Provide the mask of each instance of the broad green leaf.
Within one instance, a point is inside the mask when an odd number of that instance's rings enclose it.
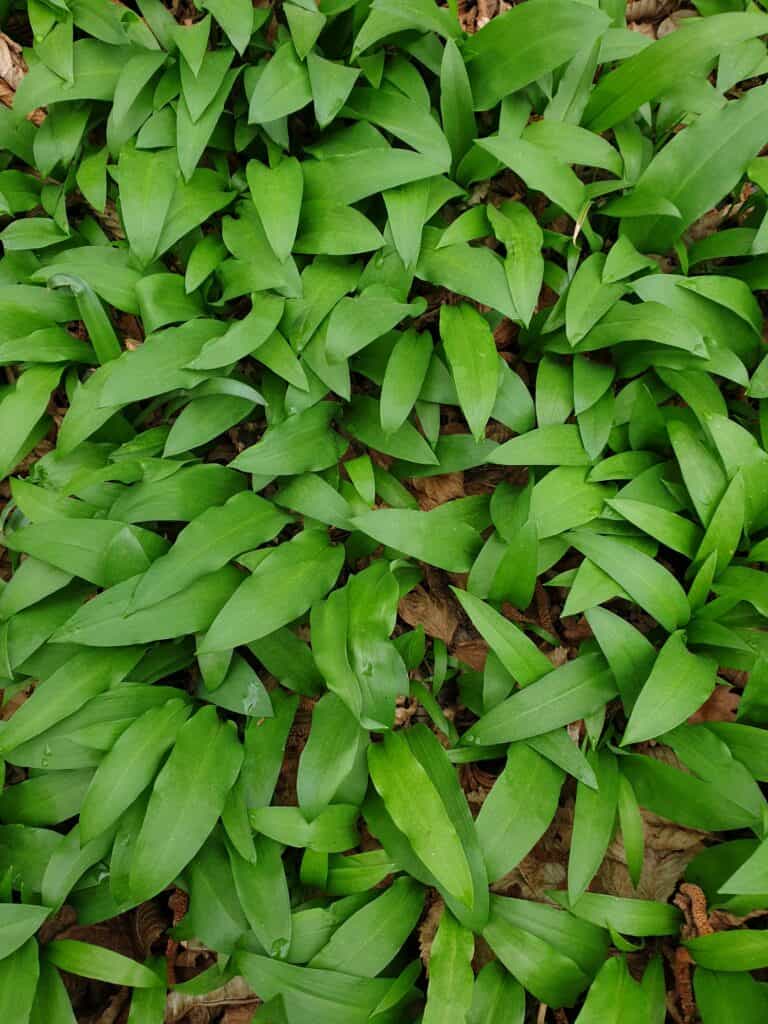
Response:
[[[282,849],[275,841],[258,835],[255,839],[256,860],[251,864],[230,847],[229,854],[236,891],[245,916],[258,939],[271,954],[284,957],[291,939],[291,922],[289,892],[282,860]]]
[[[18,1024],[29,1024],[35,1000],[39,974],[38,944],[34,938],[30,938],[11,954],[0,961],[0,1009],[9,1020],[18,1021]]]
[[[498,960],[484,966],[476,976],[471,1007],[467,1019],[468,1024],[523,1024],[525,1015],[525,993],[522,987],[506,970]]]
[[[119,174],[121,215],[132,253],[141,268],[146,267],[155,257],[175,188],[176,157],[172,150],[142,151],[126,145],[121,152],[118,166]]]
[[[460,404],[476,442],[484,439],[487,422],[495,404],[498,382],[498,357],[491,330],[487,323],[469,303],[456,306],[442,306],[440,316],[440,332],[458,395]]]
[[[269,427],[259,442],[243,451],[230,463],[232,467],[264,477],[273,477],[277,475],[293,475],[309,471],[320,471],[336,464],[346,445],[342,439],[330,429],[330,422],[338,412],[337,404],[330,402],[322,402],[290,417],[281,422]]]
[[[733,1024],[748,1017],[758,1020],[765,1014],[768,1003],[764,990],[748,973],[728,973],[721,971],[711,971],[699,966],[694,975],[694,993],[703,1024]]]
[[[339,792],[359,761],[365,757],[366,737],[357,720],[342,701],[332,692],[319,699],[313,710],[309,738],[300,758],[297,776],[297,795],[300,807],[311,818],[321,812],[329,803],[338,798]]]
[[[494,452],[490,461],[501,465],[524,466],[587,466],[590,460],[581,443],[578,427],[572,424],[550,424],[522,434],[500,445]]]
[[[141,570],[149,567],[152,561],[167,552],[167,543],[155,533],[141,528],[110,520],[52,519],[43,524],[33,524],[17,531],[5,538],[7,547],[41,559],[64,571],[100,586],[105,587],[114,582],[110,568],[110,550],[124,537],[135,549],[136,557],[126,564],[125,569]]]
[[[618,798],[619,770],[616,756],[604,749],[587,756],[596,776],[598,785],[596,790],[578,782],[574,814],[574,824],[568,863],[568,899],[573,904],[582,896],[600,867],[612,837],[616,821]]]
[[[130,872],[130,883],[133,899],[139,902],[159,892],[173,881],[195,855],[213,828],[224,806],[227,793],[237,778],[243,756],[234,725],[220,721],[214,708],[205,706],[181,727],[169,757],[153,785],[146,814],[137,837]]]
[[[250,492],[240,492],[223,505],[209,509],[196,518],[180,533],[170,551],[155,562],[140,579],[130,598],[129,611],[135,612],[155,604],[179,592],[205,574],[217,571],[242,552],[256,548],[274,538],[289,520],[270,503]]]
[[[687,649],[683,633],[679,631],[672,634],[661,649],[649,676],[643,685],[628,721],[621,745],[640,742],[660,735],[681,724],[709,698],[715,687],[717,666],[712,659],[691,652]]]
[[[388,360],[381,389],[380,408],[381,428],[388,434],[394,433],[403,425],[420,394],[433,352],[433,345],[429,334],[410,330],[403,333],[393,348]]]
[[[630,898],[587,892],[572,903],[565,892],[559,891],[549,894],[559,903],[575,915],[600,927],[611,928],[618,932],[636,936],[677,934],[682,920],[679,910],[674,906],[654,900]]]
[[[599,1024],[613,1022],[617,1024],[645,1024],[648,1020],[649,1009],[646,994],[639,984],[630,975],[626,961],[623,957],[609,958],[601,969],[591,986],[584,1004],[576,1020],[578,1024]]]
[[[288,157],[269,169],[256,160],[249,161],[246,171],[250,192],[272,249],[281,262],[288,258],[297,232],[303,192],[303,180],[300,163],[294,158]]]
[[[676,551],[692,559],[703,537],[699,527],[682,516],[647,502],[617,498],[607,500],[607,504],[624,518],[657,540]]]
[[[510,746],[505,767],[486,797],[475,822],[489,877],[492,881],[502,877],[518,865],[549,827],[557,808],[564,775],[562,771],[524,743],[517,743]]]
[[[649,556],[610,537],[581,531],[577,531],[568,535],[574,547],[593,562],[617,583],[651,615],[670,631],[686,624],[690,616],[690,611],[685,594],[677,580],[662,566]]]
[[[544,149],[523,139],[500,135],[479,139],[479,145],[517,174],[529,188],[540,192],[576,220],[580,218],[587,201],[587,195],[583,184],[567,164]]]
[[[320,127],[325,128],[332,122],[342,108],[360,73],[359,69],[348,67],[323,58],[313,51],[307,55],[307,65],[315,114]]]
[[[241,581],[241,574],[230,565],[198,578],[184,590],[165,599],[157,604],[129,614],[130,602],[139,578],[134,577],[107,590],[78,610],[55,634],[52,640],[56,643],[76,643],[91,647],[127,646],[133,644],[145,644],[156,640],[170,639],[206,630],[221,608],[231,596]]]
[[[492,606],[480,600],[467,592],[454,588],[453,592],[479,632],[487,642],[509,674],[523,687],[535,682],[551,671],[552,666],[549,660],[522,631],[519,627],[496,611]]]
[[[353,518],[353,526],[378,542],[412,557],[454,572],[468,571],[481,545],[480,533],[474,522],[463,513],[464,509],[447,504],[430,512],[394,509],[366,512]]]
[[[251,95],[248,116],[249,122],[260,124],[274,121],[302,108],[312,100],[308,73],[305,65],[298,58],[291,42],[284,42],[264,68]]]
[[[447,1024],[464,1020],[472,1002],[474,977],[471,964],[474,953],[474,938],[471,932],[458,923],[448,910],[444,908],[432,945],[430,959],[430,970],[426,1004],[423,1019],[425,1024]]]
[[[0,734],[0,752],[7,754],[75,712],[95,696],[118,684],[140,660],[142,651],[134,646],[116,650],[85,650],[76,654],[64,665],[39,684],[34,693],[16,712]]]
[[[369,768],[373,784],[380,795],[388,812],[399,829],[406,835],[416,854],[450,895],[470,907],[473,902],[472,881],[468,861],[458,834],[433,782],[400,733],[387,733],[382,743],[371,745],[368,751]]]
[[[153,780],[168,749],[173,745],[179,730],[189,715],[190,708],[179,701],[170,701],[164,705],[149,709],[137,718],[117,740],[96,771],[84,799],[80,814],[80,831],[84,842],[97,837],[109,828]]]
[[[57,939],[45,946],[45,958],[60,969],[79,976],[106,982],[117,985],[126,985],[136,988],[151,988],[163,986],[164,982],[154,971],[130,958],[113,950],[86,942],[72,939]]]
[[[450,145],[454,165],[458,164],[469,149],[476,135],[476,126],[473,110],[473,97],[468,75],[461,53],[453,40],[449,39],[445,42],[440,69],[440,106],[443,128]]]
[[[607,17],[596,9],[582,10],[571,3],[558,0],[554,8],[541,0],[529,0],[529,4],[509,11],[492,20],[469,40],[467,47],[470,79],[476,109],[485,110],[495,106],[498,101],[535,81],[560,66],[603,34],[609,23]]]
[[[413,879],[405,877],[396,880],[391,887],[347,919],[334,933],[328,942],[309,962],[309,967],[335,970],[361,977],[375,977],[385,969],[403,945],[416,924],[423,909],[424,891]]]
[[[652,645],[641,632],[620,616],[599,606],[587,610],[586,618],[598,644],[611,669],[626,709],[630,711],[655,662],[656,652]]]
[[[599,655],[585,655],[554,670],[510,697],[483,716],[463,736],[464,743],[485,745],[510,742],[540,735],[601,709],[616,693],[616,685],[612,675]]]
[[[327,537],[322,531],[304,531],[290,542],[271,550],[267,556],[239,586],[211,624],[198,649],[198,654],[231,648],[239,644],[252,642],[286,625],[305,613],[314,602],[322,598],[335,582],[343,564],[343,548],[329,546]]]
[[[768,936],[762,931],[737,930],[703,935],[688,940],[685,944],[697,964],[709,970],[731,972],[755,970],[764,967],[768,961]]]
[[[686,26],[683,33],[671,33],[628,59],[600,81],[589,100],[585,113],[585,120],[588,127],[596,131],[602,131],[619,123],[648,101],[670,90],[685,73],[700,73],[708,70],[717,54],[729,46],[750,38],[764,34],[767,22],[760,14],[751,14],[747,19],[738,14],[726,13],[702,20],[698,24]]]
[[[625,229],[629,240],[640,249],[658,251],[666,248],[697,218],[718,202],[736,185],[749,161],[759,152],[763,143],[762,126],[768,106],[768,90],[761,88],[749,91],[741,100],[700,117],[687,131],[681,133],[658,153],[638,181],[637,190],[650,193],[661,192],[679,209],[679,218],[652,216],[631,219]],[[716,31],[718,18],[703,20],[700,25],[688,27],[679,39],[674,34],[654,45],[677,42],[681,46],[690,40],[689,53],[696,53],[699,42],[697,38]],[[737,17],[737,31],[746,33],[752,18]],[[711,54],[712,39],[716,37],[718,49],[724,36],[710,36],[708,42]],[[652,51],[652,47],[634,59],[639,60]],[[629,67],[628,61],[620,70],[624,73]],[[605,118],[601,116],[600,125],[606,127]],[[687,35],[688,29],[697,35]],[[729,26],[722,25],[727,34]],[[729,19],[734,15],[720,15]]]
[[[12,954],[32,936],[42,924],[50,912],[49,907],[24,904],[3,903],[0,907],[0,961]]]
[[[12,390],[0,399],[0,479],[5,478],[27,452],[27,440],[45,411],[53,390],[57,386],[61,373],[61,367],[40,365],[31,367],[21,374]]]
[[[505,269],[509,288],[517,313],[524,325],[528,326],[538,303],[544,272],[544,262],[541,252],[543,241],[542,231],[535,218],[522,202],[505,202],[498,209],[491,204],[487,208],[489,221],[496,236],[506,249]]]

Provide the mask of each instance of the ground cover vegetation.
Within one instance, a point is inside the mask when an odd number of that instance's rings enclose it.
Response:
[[[529,0],[513,7],[498,0],[286,0],[273,6],[244,0],[1,0],[0,5],[0,477],[2,481],[0,897],[0,1020],[5,1024],[247,1024],[663,1024],[757,1024],[768,1019],[768,632],[768,371],[763,322],[768,266],[768,13],[740,0],[699,0],[689,10],[667,0]]]

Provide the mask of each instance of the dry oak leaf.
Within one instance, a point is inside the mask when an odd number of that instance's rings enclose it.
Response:
[[[737,713],[740,700],[740,694],[732,692],[726,685],[718,685],[708,699],[688,720],[691,725],[711,721],[732,722],[736,720]]]
[[[413,489],[416,493],[420,508],[424,511],[428,511],[456,498],[464,497],[465,493],[463,472],[455,472],[433,476],[413,479],[412,484]]]
[[[458,624],[458,618],[451,600],[435,596],[420,586],[417,586],[400,600],[398,607],[398,615],[411,627],[422,625],[426,634],[441,639],[447,646],[451,643]]]
[[[238,976],[232,979],[223,986],[201,995],[193,996],[174,991],[169,993],[167,997],[164,1021],[168,1024],[179,1021],[196,1008],[211,1009],[232,1008],[258,1004],[258,996],[249,986],[243,977]]]

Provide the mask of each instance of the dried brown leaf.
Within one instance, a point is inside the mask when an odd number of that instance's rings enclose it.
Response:
[[[401,599],[398,606],[398,614],[408,625],[415,627],[421,625],[427,635],[438,638],[448,645],[452,642],[459,620],[452,600],[432,593],[421,586],[417,586]]]

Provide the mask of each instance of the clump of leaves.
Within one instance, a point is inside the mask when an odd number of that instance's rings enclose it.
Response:
[[[662,23],[669,5],[648,5],[649,21],[628,28],[622,3],[529,0],[511,9],[419,0],[291,0],[273,8],[248,1],[3,0],[0,48],[0,242],[0,478],[5,479],[0,604],[1,755],[7,768],[0,803],[0,1020],[18,1024],[65,1024],[97,1012],[105,991],[73,976],[130,988],[129,1024],[158,1024],[198,1006],[217,1014],[234,1000],[274,1024],[521,1024],[555,1012],[557,1022],[645,1024],[767,1019],[768,816],[762,784],[768,781],[768,361],[761,336],[768,275],[767,16],[754,5],[711,0]],[[135,940],[109,940],[118,923],[129,921]]]

